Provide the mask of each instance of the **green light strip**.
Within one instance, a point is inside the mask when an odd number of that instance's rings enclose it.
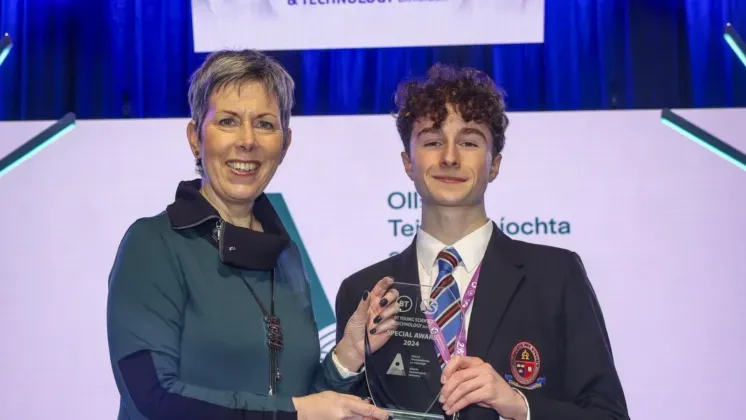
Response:
[[[721,140],[701,129],[685,119],[666,109],[662,111],[661,116],[663,124],[671,128],[682,135],[711,152],[734,165],[742,170],[746,171],[746,155]]]
[[[740,60],[745,67],[746,65],[746,45],[737,32],[730,24],[727,24],[725,29],[724,38],[726,42],[731,48],[735,54]]]
[[[0,40],[0,66],[2,64],[9,54],[11,49],[13,45],[11,37],[6,33]]]
[[[0,160],[0,179],[8,173],[72,130],[76,125],[75,114],[69,113],[39,134],[16,149],[8,155]]]

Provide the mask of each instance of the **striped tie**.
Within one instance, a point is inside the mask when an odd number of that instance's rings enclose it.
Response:
[[[454,248],[447,248],[440,252],[437,259],[439,271],[438,276],[431,294],[431,299],[435,299],[437,303],[437,310],[434,315],[435,320],[442,332],[450,353],[453,354],[456,338],[462,327],[461,301],[458,286],[453,276],[453,271],[457,265],[461,262],[461,258]],[[442,368],[446,365],[436,346],[436,353],[438,353],[438,361]]]

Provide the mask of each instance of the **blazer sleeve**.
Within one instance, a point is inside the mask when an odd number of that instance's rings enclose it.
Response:
[[[563,296],[563,313],[565,332],[565,388],[568,398],[563,402],[527,392],[526,397],[530,408],[532,420],[573,420],[628,419],[625,397],[614,363],[609,339],[600,305],[579,256],[575,252],[568,253],[570,267],[566,280]]]
[[[142,219],[135,222],[128,230],[120,244],[110,276],[107,306],[107,328],[110,356],[115,379],[124,409],[131,413],[139,413],[150,420],[169,419],[265,419],[286,420],[296,419],[297,415],[291,398],[225,390],[210,389],[187,383],[179,377],[179,353],[183,314],[188,295],[178,261],[152,220]]]
[[[330,390],[341,393],[351,393],[359,384],[363,377],[360,373],[354,376],[344,377],[334,362],[332,356],[332,351],[330,351],[322,362],[310,391],[312,393],[318,393],[323,391]]]

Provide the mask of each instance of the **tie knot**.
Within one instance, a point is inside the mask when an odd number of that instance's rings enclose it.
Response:
[[[453,247],[449,247],[444,249],[439,253],[437,258],[440,271],[453,271],[457,265],[461,262],[461,257]]]

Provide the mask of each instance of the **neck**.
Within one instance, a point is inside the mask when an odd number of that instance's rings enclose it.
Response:
[[[204,185],[199,191],[203,196],[218,212],[222,219],[235,226],[251,229],[254,222],[253,211],[253,202],[233,203],[227,202],[219,198],[211,187]]]
[[[488,220],[484,205],[482,204],[474,207],[454,207],[432,206],[427,205],[423,206],[421,228],[426,232],[443,243],[449,246],[473,232],[484,225]]]

